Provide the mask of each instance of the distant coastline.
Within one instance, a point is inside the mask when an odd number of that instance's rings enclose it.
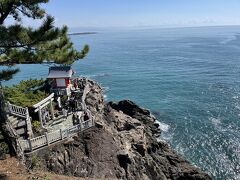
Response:
[[[67,35],[86,35],[93,34],[97,34],[97,32],[78,32],[76,33],[70,33]]]

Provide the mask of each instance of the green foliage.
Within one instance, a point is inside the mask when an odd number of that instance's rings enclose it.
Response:
[[[65,95],[61,97],[61,100],[62,104],[66,104],[68,100],[68,96],[66,95]]]
[[[3,141],[1,142],[0,143],[0,149],[1,149],[3,153],[8,154],[9,153],[9,149],[7,144]]]
[[[8,146],[4,140],[4,138],[1,131],[0,132],[0,148],[2,152],[6,154],[9,153],[9,149]]]
[[[30,79],[31,80],[22,81],[18,84],[11,87],[5,87],[4,89],[4,93],[6,98],[9,102],[14,104],[17,105],[25,107],[30,107],[48,96],[48,95],[46,92],[38,90],[44,85],[45,81],[44,80]]]
[[[12,16],[17,22],[21,21],[21,17],[22,15],[26,16],[30,18],[37,19],[42,19],[40,18],[44,17],[45,11],[38,5],[41,3],[46,3],[49,1],[47,0],[1,0],[0,5],[1,3],[0,9],[1,15],[0,19],[0,23],[1,25],[8,16]]]
[[[71,64],[75,61],[84,58],[89,50],[89,46],[85,45],[82,51],[77,51],[73,46],[73,44],[70,40],[67,35],[68,30],[66,26],[60,28],[54,27],[54,18],[46,14],[44,9],[41,8],[41,3],[47,3],[49,0],[1,0],[0,3],[0,65],[8,65],[12,66],[16,64],[31,64],[46,63],[67,64]],[[42,24],[37,28],[26,27],[22,25],[21,18],[25,16],[32,19],[42,19]],[[6,80],[12,78],[13,73],[8,73],[0,74],[1,76],[0,80],[2,79]],[[7,18],[13,18],[17,23],[7,26],[4,23]]]
[[[0,71],[0,81],[5,80],[10,80],[13,76],[15,74],[20,70],[18,69],[7,69],[9,70],[4,70]]]
[[[47,176],[46,175],[45,180],[51,180],[51,177]]]
[[[41,124],[40,121],[36,120],[33,120],[32,123],[33,130],[36,134],[37,133],[39,132],[41,128]]]
[[[39,164],[40,161],[37,155],[33,155],[31,158],[31,167],[29,168],[33,169],[36,168]]]

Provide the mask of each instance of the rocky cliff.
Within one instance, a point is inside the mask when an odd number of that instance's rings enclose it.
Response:
[[[94,115],[96,123],[94,127],[82,133],[67,142],[55,145],[47,149],[41,150],[33,154],[28,156],[27,165],[31,166],[35,162],[35,167],[39,169],[65,175],[80,177],[96,178],[123,179],[200,179],[211,179],[207,174],[203,172],[198,168],[192,165],[187,161],[176,153],[171,147],[159,138],[161,132],[155,119],[148,110],[141,108],[132,102],[128,100],[121,101],[117,103],[112,102],[106,103],[104,101],[102,88],[96,82],[88,80],[91,90],[87,95],[86,102],[88,107]]]

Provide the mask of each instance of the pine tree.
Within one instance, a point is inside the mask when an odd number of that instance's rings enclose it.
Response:
[[[84,58],[90,49],[86,44],[81,52],[74,49],[73,44],[70,40],[67,35],[68,30],[66,26],[60,28],[54,27],[54,18],[46,14],[46,12],[40,6],[41,3],[47,3],[49,0],[1,0],[0,3],[0,65],[5,65],[12,66],[16,64],[27,64],[48,63],[67,64],[71,64],[76,60]],[[21,21],[23,16],[33,19],[38,19],[43,20],[41,26],[37,28],[27,27],[24,26]],[[9,79],[7,76],[11,76],[18,71],[15,70],[11,70],[8,72],[0,72],[0,80]],[[5,22],[8,18],[14,19],[16,23],[12,25],[6,26]]]
[[[66,26],[60,28],[54,27],[54,18],[47,14],[43,8],[41,8],[41,4],[45,4],[49,0],[0,0],[0,65],[5,65],[9,67],[7,70],[0,71],[0,84],[2,80],[8,80],[12,78],[14,74],[20,71],[13,66],[17,64],[39,64],[43,63],[70,64],[77,60],[84,58],[90,49],[86,44],[80,52],[73,48],[73,44],[70,40],[67,35],[68,30]],[[43,24],[36,28],[23,26],[22,17],[33,19],[31,20],[41,20]],[[5,122],[7,117],[4,111],[5,105],[3,94],[4,93],[0,92],[0,117],[1,123]],[[16,24],[6,25],[7,18],[13,19]]]

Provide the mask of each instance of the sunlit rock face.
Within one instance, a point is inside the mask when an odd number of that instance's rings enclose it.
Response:
[[[202,179],[211,179],[208,175],[178,155],[168,144],[161,140],[159,125],[156,123],[156,119],[151,115],[150,111],[142,108],[128,100],[121,101],[117,103],[112,102],[106,103],[104,101],[102,88],[94,81],[88,80],[89,85],[91,89],[86,98],[86,104],[93,114],[95,118],[95,127],[92,128],[65,142],[37,152],[34,155],[40,156],[39,168],[56,173],[72,176],[93,178],[140,179]],[[30,162],[31,156],[28,157]]]

